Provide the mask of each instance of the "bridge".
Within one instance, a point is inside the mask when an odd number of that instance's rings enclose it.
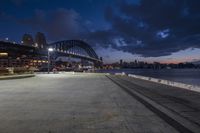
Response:
[[[63,40],[65,41],[60,41],[53,43],[49,44],[49,47],[53,48],[55,51],[55,57],[64,56],[68,56],[72,57],[79,58],[94,62],[102,62],[98,57],[96,53],[92,48],[90,45],[83,41],[79,40]]]
[[[53,59],[54,58],[55,59],[61,56],[64,57],[69,57],[81,59],[92,62],[96,65],[100,65],[102,62],[99,58],[98,56],[91,46],[85,42],[80,40],[63,40],[65,41],[60,41],[49,44],[44,48],[43,49],[32,46],[19,44],[8,42],[0,41],[0,52],[3,53],[7,53],[9,57],[22,57],[20,56],[25,55],[28,57],[46,57],[48,54],[47,48],[52,47],[54,50],[51,55]]]

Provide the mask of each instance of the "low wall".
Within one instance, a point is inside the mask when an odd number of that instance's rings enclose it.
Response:
[[[131,77],[135,78],[149,81],[162,84],[171,86],[176,87],[177,87],[185,89],[194,91],[199,92],[200,92],[200,86],[187,84],[182,83],[178,82],[171,81],[167,80],[154,78],[150,77],[142,76],[140,75],[128,74],[129,77]],[[121,76],[125,75],[124,73],[118,74],[120,73],[116,73],[116,75],[123,75]]]
[[[34,74],[24,74],[20,75],[12,75],[4,76],[0,76],[0,80],[4,80],[13,79],[17,79],[26,78],[33,77],[36,75]]]
[[[167,85],[175,87],[177,87],[190,90],[198,92],[200,92],[200,86],[187,84],[182,83],[178,82],[171,81],[162,79],[160,79],[149,77],[142,76],[138,75],[128,74],[129,77],[131,77],[135,78],[149,81],[158,83]]]

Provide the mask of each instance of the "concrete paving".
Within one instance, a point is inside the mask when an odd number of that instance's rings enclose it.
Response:
[[[190,123],[189,127],[194,126],[195,126],[199,133],[200,131],[200,115],[199,117],[200,111],[200,93],[180,88],[165,85],[152,82],[144,80],[133,78],[132,78],[125,76],[111,76],[113,80],[114,79],[120,84],[122,84],[126,86],[131,91],[137,92],[148,98],[153,101],[165,108],[174,114],[183,118]],[[180,124],[183,124],[183,121],[180,121]]]
[[[177,131],[163,120],[121,89],[102,74],[72,74],[39,74],[32,78],[0,81],[0,133],[177,133]]]

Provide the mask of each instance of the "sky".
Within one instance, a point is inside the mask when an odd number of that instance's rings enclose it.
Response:
[[[200,61],[200,1],[198,0],[55,0],[0,0],[0,40],[7,38],[11,41],[20,42],[23,34],[28,33],[34,36],[38,32],[43,32],[46,36],[48,42],[50,43],[55,41],[73,39],[80,39],[85,41],[93,47],[99,56],[103,57],[104,63],[109,63],[116,62],[122,59],[125,61],[132,61],[137,60],[149,62],[174,63]]]

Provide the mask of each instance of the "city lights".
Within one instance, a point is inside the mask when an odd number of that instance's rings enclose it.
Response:
[[[51,52],[53,51],[53,48],[48,48],[48,51]]]

